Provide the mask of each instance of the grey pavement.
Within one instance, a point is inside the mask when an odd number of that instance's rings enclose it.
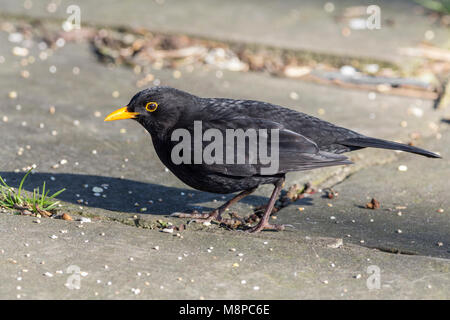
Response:
[[[448,299],[449,261],[428,257],[388,254],[345,243],[343,247],[336,249],[327,248],[330,239],[306,238],[291,232],[254,235],[216,230],[211,232],[197,231],[183,231],[183,239],[157,231],[131,227],[117,223],[101,221],[83,224],[83,228],[78,228],[79,223],[45,219],[39,224],[33,223],[33,218],[1,214],[0,218],[1,260],[1,276],[0,297],[10,299],[65,299],[76,298],[99,299],[112,298],[135,299],[301,299],[397,298]],[[380,270],[380,289],[368,289],[367,280],[370,275],[366,269],[371,266],[378,266]],[[74,283],[66,269],[80,267],[80,289],[67,289],[66,282]],[[59,238],[52,239],[53,234]]]
[[[366,150],[350,153],[355,165],[289,174],[287,184],[311,182],[321,188],[332,186],[340,194],[335,200],[325,199],[320,192],[283,208],[277,215],[277,222],[294,224],[295,229],[277,233],[266,232],[256,235],[193,224],[178,237],[155,228],[158,219],[178,224],[186,221],[167,217],[171,212],[194,208],[208,210],[231,197],[195,191],[182,183],[164,168],[155,154],[148,134],[133,121],[103,123],[103,117],[111,111],[126,104],[137,89],[134,83],[143,76],[123,67],[111,68],[99,63],[86,43],[69,43],[42,62],[35,46],[30,51],[36,62],[21,66],[21,57],[14,56],[6,32],[0,32],[0,54],[5,60],[0,65],[0,135],[4,141],[0,155],[0,175],[17,187],[24,168],[36,163],[37,169],[25,186],[28,191],[46,181],[51,190],[68,189],[58,198],[64,202],[60,212],[68,212],[74,217],[91,217],[91,223],[42,218],[38,224],[36,218],[14,215],[10,212],[0,214],[0,298],[64,299],[69,298],[234,299],[351,298],[448,299],[450,295],[449,262],[449,205],[447,187],[450,150],[448,124],[441,120],[448,116],[447,110],[433,110],[431,101],[385,95],[368,96],[368,92],[331,87],[273,77],[264,74],[226,72],[219,80],[214,69],[197,67],[192,71],[180,69],[182,76],[176,80],[168,69],[151,71],[160,82],[201,96],[258,99],[290,107],[372,136],[408,142],[415,136],[420,136],[415,144],[443,154],[443,160],[427,159],[414,155],[381,150]],[[240,214],[250,213],[252,208],[266,202],[271,189],[266,186],[235,207]],[[70,290],[65,285],[69,276],[67,267],[79,266],[82,272],[80,290]],[[379,266],[381,278],[380,289],[369,289],[366,283],[368,266]],[[382,207],[376,211],[362,208],[373,197],[380,201]],[[93,196],[92,187],[108,184],[103,197]],[[29,78],[20,77],[21,70],[29,70]],[[12,2],[4,1],[1,5],[13,10]],[[342,238],[344,244],[338,248],[331,247]],[[407,165],[408,171],[398,171],[399,165]],[[17,92],[17,99],[8,98],[12,91]],[[298,94],[298,100],[291,99],[292,91]],[[74,74],[73,67],[81,68],[79,74]],[[63,158],[67,163],[54,168]],[[55,106],[55,114],[49,112],[51,106]]]
[[[439,148],[443,157],[438,161],[432,161],[407,154],[401,154],[398,160],[389,164],[373,166],[352,175],[332,188],[340,194],[334,199],[320,198],[316,195],[309,201],[300,200],[295,205],[285,208],[279,216],[280,222],[292,224],[300,229],[307,228],[312,235],[344,238],[348,242],[395,253],[434,256],[449,259],[450,255],[449,213],[450,203],[448,192],[450,137],[447,132],[442,139],[429,141],[428,146]],[[381,209],[373,210],[365,208],[365,204],[370,202],[373,197],[381,203]],[[400,171],[399,166],[406,166],[407,171]],[[298,212],[298,205],[305,208],[303,212]]]

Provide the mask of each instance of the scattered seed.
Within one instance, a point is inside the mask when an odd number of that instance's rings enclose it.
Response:
[[[101,193],[103,192],[103,188],[97,187],[93,187],[92,190],[92,192],[97,193]]]
[[[141,292],[141,290],[137,288],[135,289],[136,288],[132,288],[131,291],[136,295],[140,294]]]
[[[10,99],[16,99],[18,96],[17,92],[15,91],[10,91],[8,95]]]
[[[289,97],[293,100],[298,100],[299,98],[299,97],[298,93],[294,92],[291,92],[289,95]]]

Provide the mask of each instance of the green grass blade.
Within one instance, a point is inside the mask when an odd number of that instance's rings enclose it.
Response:
[[[50,200],[56,197],[66,190],[65,188],[62,189],[54,193],[52,196],[48,197],[48,200]]]
[[[18,193],[18,197],[20,197],[23,185],[28,175],[31,173],[32,169],[30,169],[25,175],[22,179],[19,186]]]

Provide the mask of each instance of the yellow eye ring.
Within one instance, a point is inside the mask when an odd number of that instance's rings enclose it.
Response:
[[[158,108],[158,104],[155,102],[148,102],[145,107],[147,111],[152,112],[153,112]]]

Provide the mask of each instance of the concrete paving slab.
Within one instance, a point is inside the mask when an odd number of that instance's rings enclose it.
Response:
[[[339,249],[329,249],[326,244],[332,239],[308,239],[298,232],[266,233],[256,236],[238,232],[227,232],[216,230],[211,232],[183,231],[183,239],[154,230],[147,230],[110,222],[98,221],[83,224],[51,219],[41,219],[41,224],[33,223],[34,218],[1,214],[0,219],[0,272],[0,296],[4,299],[210,299],[362,299],[392,298],[449,299],[449,260],[421,257],[388,254],[345,243]],[[371,265],[380,268],[380,288],[367,287],[367,279],[372,275],[366,272]],[[69,290],[67,283],[81,288]]]
[[[433,160],[401,154],[398,160],[389,164],[375,166],[359,171],[332,188],[340,194],[337,198],[331,200],[319,194],[314,196],[307,202],[301,200],[296,205],[282,209],[278,215],[281,223],[289,223],[301,229],[307,229],[315,236],[343,237],[349,242],[390,252],[417,255],[427,255],[450,259],[450,221],[449,217],[450,205],[448,194],[448,181],[450,177],[450,135],[447,130],[440,140],[427,141],[429,146],[440,149],[443,159]],[[373,197],[381,203],[381,209],[373,210],[364,207]],[[399,166],[406,166],[407,171],[400,171]],[[299,212],[298,207],[305,207],[304,211]]]

